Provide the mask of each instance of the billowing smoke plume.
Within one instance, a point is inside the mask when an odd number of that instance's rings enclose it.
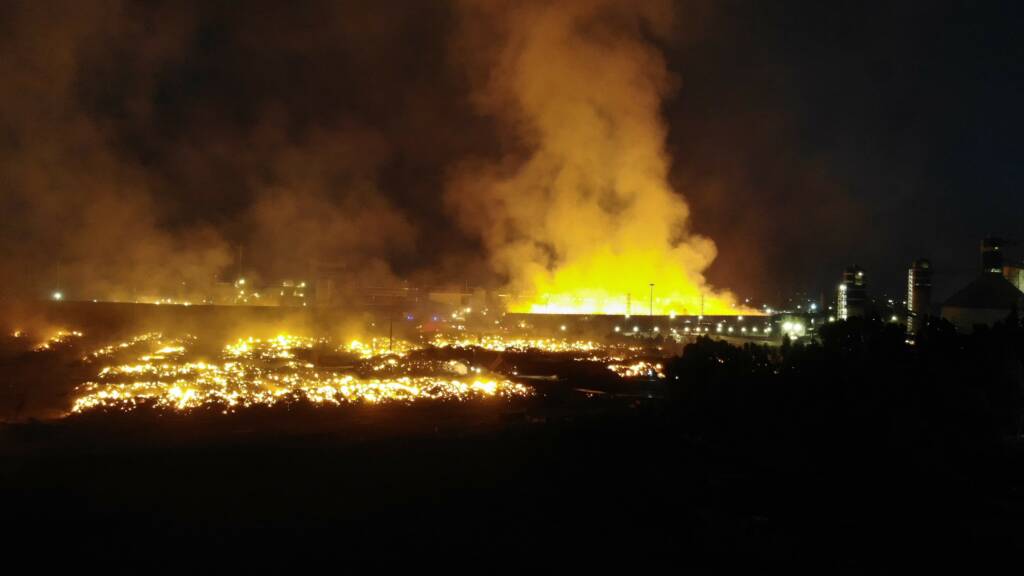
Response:
[[[466,39],[459,50],[483,55],[472,62],[479,82],[476,102],[484,112],[499,116],[513,131],[520,150],[498,161],[466,164],[455,175],[448,195],[463,224],[483,238],[495,268],[510,279],[512,292],[527,296],[512,307],[520,310],[622,313],[630,309],[647,312],[652,283],[655,312],[726,313],[735,309],[732,295],[710,289],[702,274],[716,256],[715,243],[690,231],[687,203],[668,183],[670,159],[665,148],[666,128],[659,109],[673,87],[673,79],[652,39],[670,32],[672,15],[667,2],[619,2],[593,0],[566,2],[466,2]]]
[[[409,129],[411,117],[426,117],[421,106],[406,103],[400,85],[427,95],[420,82],[405,75],[409,54],[429,58],[431,44],[443,54],[445,44],[432,35],[419,39],[410,29],[436,16],[427,9],[400,8],[401,17],[367,10],[365,5],[313,1],[294,6],[255,2],[243,7],[213,2],[12,2],[0,8],[0,211],[5,215],[0,234],[0,297],[39,299],[61,290],[67,299],[194,299],[211,294],[215,284],[253,273],[269,282],[284,279],[310,279],[323,266],[344,280],[371,285],[396,281],[392,265],[410,257],[417,228],[396,205],[402,196],[381,191],[381,178],[390,162],[417,166],[406,158],[412,145],[421,146],[423,140]],[[421,192],[413,185],[402,185],[404,194]],[[426,162],[438,163],[436,157],[423,153]]]
[[[0,269],[5,279],[0,293],[39,295],[43,287],[58,289],[67,285],[90,286],[90,293],[116,298],[156,289],[173,290],[201,283],[228,261],[229,253],[220,237],[201,221],[171,230],[160,225],[160,207],[152,194],[155,182],[140,163],[127,163],[114,152],[112,127],[88,111],[81,102],[98,96],[86,89],[88,65],[110,48],[103,40],[115,32],[124,35],[120,41],[136,42],[135,63],[142,68],[153,68],[173,57],[180,37],[173,18],[166,21],[168,32],[155,41],[142,28],[122,24],[118,3],[107,2],[76,9],[77,5],[62,6],[55,3],[14,3],[3,10],[4,29],[0,34],[0,74],[4,85],[0,107],[0,211],[5,215],[0,240]],[[135,99],[128,106],[144,107],[144,103]],[[150,78],[142,78],[138,87],[146,87]]]
[[[670,11],[661,2],[408,2],[403,0],[210,2],[206,1],[54,0],[0,4],[0,257],[0,300],[12,294],[35,300],[62,289],[68,299],[196,298],[243,274],[265,281],[311,279],[324,266],[355,290],[408,280],[420,286],[510,285],[517,293],[553,294],[549,305],[579,308],[579,298],[622,310],[627,293],[642,311],[652,282],[657,308],[696,311],[703,293],[707,312],[732,305],[705,285],[702,273],[716,254],[712,242],[689,232],[687,206],[665,181],[670,162],[659,108],[675,83],[655,45],[670,34]]]

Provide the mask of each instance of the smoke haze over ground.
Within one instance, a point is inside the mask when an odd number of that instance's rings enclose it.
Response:
[[[0,9],[0,265],[4,296],[40,298],[59,287],[72,298],[124,298],[153,292],[187,294],[215,277],[231,278],[241,249],[243,267],[268,279],[307,276],[313,263],[330,263],[368,285],[408,281],[531,288],[557,281],[551,262],[570,263],[570,273],[586,276],[593,246],[650,242],[676,250],[649,267],[674,266],[687,281],[731,290],[742,297],[775,298],[794,289],[830,289],[840,268],[856,261],[873,272],[874,286],[899,288],[907,262],[924,255],[954,276],[974,270],[977,238],[990,232],[1023,239],[1016,137],[1021,127],[1019,49],[1012,40],[1020,18],[1013,3],[959,5],[864,3],[830,12],[805,1],[760,7],[726,1],[644,2],[419,2],[70,2],[6,2]]]

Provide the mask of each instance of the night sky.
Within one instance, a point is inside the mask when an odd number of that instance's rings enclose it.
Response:
[[[494,50],[487,31],[503,22],[502,9],[482,10],[473,2],[362,1],[358,2],[19,2],[0,5],[0,207],[5,215],[0,240],[7,294],[43,294],[56,282],[111,291],[125,285],[225,273],[241,245],[247,265],[268,278],[304,273],[312,259],[335,261],[375,282],[463,283],[500,286],[504,279],[488,263],[486,241],[460,218],[451,192],[454,176],[480,160],[499,164],[522,153],[523,143],[494,109],[482,104],[480,84]],[[746,2],[676,1],[672,23],[659,30],[659,14],[645,14],[637,33],[660,53],[672,79],[659,108],[665,123],[671,187],[689,202],[692,229],[715,240],[719,254],[707,273],[710,283],[745,297],[775,301],[799,289],[814,295],[833,289],[844,266],[856,263],[867,268],[873,290],[901,294],[909,262],[922,255],[934,260],[937,296],[946,296],[978,271],[977,242],[989,233],[1024,241],[1019,134],[1024,133],[1019,2]],[[595,2],[617,19],[615,3]]]
[[[718,242],[722,255],[711,276],[731,279],[731,268],[753,271],[764,291],[830,287],[845,264],[858,263],[867,268],[874,284],[900,294],[909,262],[922,255],[934,260],[937,296],[948,294],[977,273],[979,238],[991,234],[1022,240],[1023,201],[1019,135],[1024,127],[1021,99],[1021,4],[1010,2],[730,2],[721,7],[696,46],[672,51],[684,88],[668,110],[679,178],[726,182],[721,190],[686,189],[699,224]]]

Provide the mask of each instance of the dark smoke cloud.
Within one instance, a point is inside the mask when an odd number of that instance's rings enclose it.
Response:
[[[123,297],[146,292],[180,291],[232,273],[240,246],[245,264],[267,279],[308,274],[312,263],[327,261],[365,282],[480,283],[498,287],[510,280],[494,269],[486,238],[445,200],[455,176],[470,168],[521,166],[533,143],[509,124],[497,92],[480,89],[489,67],[508,48],[501,14],[521,6],[603,7],[592,32],[626,33],[661,63],[668,82],[658,93],[657,113],[663,120],[668,187],[688,204],[690,232],[713,239],[718,254],[704,274],[709,284],[746,296],[771,298],[797,288],[831,288],[837,269],[858,261],[899,289],[901,268],[917,255],[931,256],[940,268],[972,268],[977,236],[992,232],[1022,239],[1017,138],[1024,123],[1020,108],[1019,8],[994,2],[975,9],[950,4],[918,6],[868,2],[837,6],[823,2],[759,3],[705,0],[666,2],[549,2],[268,1],[14,0],[0,6],[0,294],[41,298],[59,285],[73,297]]]
[[[98,88],[88,73],[117,50],[117,41],[134,47],[130,60],[140,74],[118,104],[131,114],[146,115],[145,99],[138,96],[152,80],[144,73],[164,65],[180,51],[180,30],[170,23],[164,36],[151,37],[123,6],[113,3],[80,4],[15,3],[5,5],[0,76],[5,78],[0,118],[3,194],[1,208],[6,215],[2,246],[7,291],[37,293],[42,285],[88,286],[91,291],[113,296],[175,284],[200,282],[228,260],[222,240],[201,218],[174,229],[161,227],[158,201],[152,194],[153,176],[142,163],[123,158],[113,145],[119,133],[106,118],[89,107],[107,105],[95,92]]]
[[[447,31],[453,17],[447,6],[370,2],[247,3],[97,2],[6,3],[0,15],[5,32],[0,49],[0,74],[4,79],[0,117],[0,168],[4,189],[1,209],[9,215],[1,237],[7,294],[43,296],[59,286],[73,297],[125,298],[140,294],[181,294],[181,286],[203,286],[219,275],[235,274],[239,252],[244,266],[267,278],[306,277],[318,263],[330,264],[369,284],[395,282],[395,274],[408,275],[429,267],[468,269],[474,245],[445,223],[439,192],[445,163],[468,147],[485,148],[472,129],[476,121],[462,103],[461,73],[448,64]]]

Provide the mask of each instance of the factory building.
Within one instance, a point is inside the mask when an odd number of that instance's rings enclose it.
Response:
[[[980,324],[990,326],[1007,318],[1014,311],[1019,311],[1024,305],[1024,294],[999,273],[985,273],[947,300],[942,307],[942,317],[956,326],[959,330],[970,331]]]
[[[866,314],[867,300],[866,278],[864,270],[858,266],[851,266],[844,271],[841,282],[838,287],[837,296],[838,319],[845,320],[851,317],[862,317]]]
[[[1003,276],[1020,291],[1024,292],[1024,262],[1012,265],[1004,265],[1003,270]]]
[[[981,257],[982,271],[978,278],[956,293],[943,304],[942,317],[952,323],[958,330],[971,331],[977,326],[990,326],[1009,317],[1013,313],[1020,311],[1024,305],[1024,293],[1006,277],[1003,263],[1002,240],[995,238],[986,238],[981,245]]]
[[[915,260],[908,271],[907,292],[907,332],[913,334],[924,324],[924,319],[929,315],[931,302],[932,280],[932,274],[931,263],[926,259]]]

